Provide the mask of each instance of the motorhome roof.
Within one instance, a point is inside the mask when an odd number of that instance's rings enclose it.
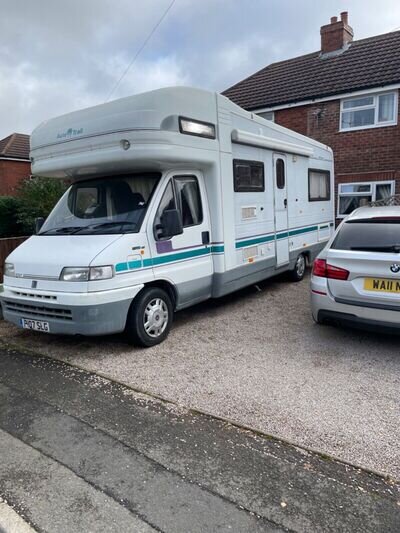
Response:
[[[68,113],[48,120],[39,125],[33,132],[31,138],[31,151],[44,146],[61,143],[72,140],[110,133],[137,130],[169,130],[172,126],[172,117],[185,116],[201,121],[217,124],[218,120],[217,114],[217,93],[200,89],[188,87],[167,87],[119,99],[106,103]],[[223,102],[224,108],[244,117],[251,119],[272,130],[280,132],[289,130],[244,110],[222,95],[218,95]],[[326,146],[295,132],[290,131],[291,136],[299,141],[305,141],[310,145],[326,148]]]

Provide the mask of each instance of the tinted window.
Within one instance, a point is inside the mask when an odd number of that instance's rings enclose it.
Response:
[[[330,200],[330,172],[328,171],[312,169],[309,169],[309,201],[325,201]]]
[[[278,189],[284,189],[285,187],[285,165],[283,159],[280,158],[276,160],[276,185]]]
[[[379,221],[372,219],[366,219],[368,220],[355,222],[346,222],[339,231],[332,245],[332,249],[362,251],[374,251],[386,253],[400,252],[400,219],[380,219]]]
[[[264,164],[261,162],[242,160],[235,160],[233,162],[234,186],[234,192],[262,192],[265,190],[264,183]]]

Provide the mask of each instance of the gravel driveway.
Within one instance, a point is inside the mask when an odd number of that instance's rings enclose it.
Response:
[[[4,322],[0,322],[0,336],[4,340],[102,374],[140,390],[247,425],[307,447],[311,447],[400,479],[400,338],[314,325],[310,314],[308,280],[295,284],[281,277],[260,284],[260,292],[253,287],[222,299],[208,302],[177,314],[172,333],[162,345],[146,350],[130,348],[121,336],[88,339],[50,336],[18,330]]]

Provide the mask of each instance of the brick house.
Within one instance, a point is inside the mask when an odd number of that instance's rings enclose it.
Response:
[[[242,107],[332,147],[335,158],[335,173],[336,215],[338,220],[358,206],[396,194],[400,194],[400,130],[398,101],[400,84],[400,31],[393,32],[353,42],[353,31],[348,22],[348,13],[343,12],[339,21],[336,16],[331,18],[330,24],[321,27],[321,51],[269,65],[223,92],[223,94]]]
[[[0,196],[10,196],[15,195],[18,184],[24,179],[30,176],[31,172],[31,166],[29,156],[29,135],[14,133],[0,141]]]

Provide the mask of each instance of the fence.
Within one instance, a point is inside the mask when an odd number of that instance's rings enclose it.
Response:
[[[394,195],[384,199],[369,203],[371,207],[392,206],[399,206],[400,204],[400,195]]]
[[[0,238],[0,284],[3,280],[3,274],[4,262],[7,256],[25,240],[29,237],[14,237],[12,238]]]

